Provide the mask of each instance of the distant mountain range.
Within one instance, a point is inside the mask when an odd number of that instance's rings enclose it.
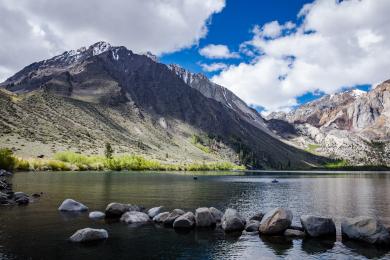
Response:
[[[323,165],[328,159],[299,149],[288,144],[275,133],[269,122],[230,91],[209,81],[204,75],[191,73],[175,65],[160,64],[152,54],[137,54],[123,47],[114,47],[104,42],[99,42],[89,47],[67,52],[49,59],[34,63],[21,70],[1,84],[0,91],[0,140],[3,145],[13,148],[17,154],[25,156],[34,156],[42,154],[49,156],[55,152],[69,149],[91,154],[101,153],[105,143],[110,142],[118,153],[137,153],[163,161],[178,162],[227,160],[261,169],[306,168]]]

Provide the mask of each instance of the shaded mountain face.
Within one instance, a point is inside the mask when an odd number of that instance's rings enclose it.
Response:
[[[289,113],[275,113],[271,114],[267,117],[269,126],[274,132],[287,139],[299,147],[304,148],[315,146],[318,153],[328,156],[350,160],[353,164],[385,164],[389,165],[390,137],[390,81],[386,81],[368,92],[357,90],[353,90],[331,95],[327,95],[319,99],[304,105]],[[285,126],[283,127],[275,127],[281,120]],[[290,127],[294,128],[295,133],[293,135]]]
[[[172,139],[189,138],[192,130],[206,136],[210,140],[222,143],[233,150],[237,155],[240,161],[258,168],[303,168],[322,163],[325,159],[303,152],[284,143],[272,137],[248,119],[253,114],[255,120],[259,120],[259,126],[262,118],[231,93],[217,85],[213,85],[217,90],[204,90],[200,87],[211,83],[189,84],[175,71],[145,55],[138,55],[123,47],[113,47],[106,43],[100,42],[89,47],[64,53],[51,59],[31,64],[1,84],[6,90],[21,96],[37,92],[46,93],[40,97],[50,96],[51,102],[57,97],[63,102],[78,102],[85,105],[118,111],[122,114],[134,110],[139,111],[131,115],[137,114],[138,125],[146,126],[142,118],[146,118],[151,122],[159,122],[160,133],[166,132]],[[221,90],[229,97],[224,104],[220,94]],[[79,107],[74,113],[90,113]],[[189,131],[182,131],[185,129],[194,129]],[[187,152],[178,150],[183,154]]]

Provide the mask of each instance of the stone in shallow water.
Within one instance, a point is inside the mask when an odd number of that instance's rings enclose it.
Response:
[[[284,236],[289,237],[303,238],[306,235],[305,232],[299,230],[293,229],[286,229],[284,232]]]
[[[85,228],[77,231],[69,238],[71,242],[86,242],[90,241],[103,240],[108,238],[108,232],[104,229],[99,229]]]
[[[245,227],[246,221],[235,209],[228,208],[225,212],[223,217],[222,220],[222,229],[226,232],[242,231]]]
[[[89,213],[89,218],[94,219],[100,219],[105,217],[105,213],[98,211],[93,211]]]
[[[251,220],[246,223],[245,230],[248,232],[255,232],[259,230],[260,222],[260,221],[255,220]]]
[[[265,215],[261,212],[259,212],[257,213],[250,218],[249,220],[252,220],[261,221],[264,216]]]
[[[259,232],[263,234],[270,235],[282,234],[286,229],[290,227],[293,218],[292,211],[281,208],[276,208],[266,213],[268,214],[265,214],[260,223]]]
[[[145,213],[136,211],[130,211],[123,214],[120,219],[121,221],[127,223],[127,224],[138,223],[146,223],[150,221],[150,220],[149,216]]]
[[[349,218],[343,219],[341,223],[341,230],[343,238],[361,241],[366,242],[371,244],[382,245],[390,245],[390,235],[389,231],[386,227],[382,225],[380,221],[372,217],[360,216],[361,217]]]
[[[63,202],[58,209],[58,210],[63,211],[87,211],[88,209],[88,207],[87,207],[81,203],[76,201],[72,199],[67,199],[63,201]]]
[[[224,213],[216,208],[212,207],[209,208],[209,209],[211,213],[216,221],[217,222],[221,222],[221,220],[223,216]]]
[[[164,212],[157,214],[153,219],[154,222],[159,223],[163,223],[170,214],[170,212]]]
[[[174,223],[173,224],[173,228],[180,229],[188,229],[192,228],[195,224],[195,217],[193,213],[192,212],[188,212],[184,214],[175,219]]]
[[[165,219],[163,222],[165,224],[163,225],[172,226],[174,221],[175,221],[175,219],[184,214],[186,213],[183,210],[179,209],[174,209]]]
[[[210,227],[215,225],[216,223],[216,221],[211,212],[209,208],[204,207],[202,208],[197,208],[195,212],[195,218],[196,226],[199,227]]]
[[[336,229],[335,224],[331,218],[309,215],[302,215],[300,219],[303,228],[308,235],[312,237],[333,236],[337,235],[336,234]]]
[[[141,211],[143,208],[139,206],[135,205],[113,202],[113,203],[108,204],[105,210],[106,218],[120,218],[125,212],[132,211]]]
[[[158,206],[160,207],[154,207],[148,210],[147,215],[148,213],[149,217],[153,219],[154,217],[160,213],[161,213],[161,212],[163,208],[163,206]]]

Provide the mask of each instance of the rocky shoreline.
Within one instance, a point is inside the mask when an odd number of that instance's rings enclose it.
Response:
[[[190,230],[196,228],[210,228],[208,229],[220,228],[226,233],[237,233],[244,232],[266,236],[282,236],[297,239],[308,237],[319,239],[329,239],[336,240],[336,226],[332,218],[310,215],[301,215],[300,220],[302,227],[292,226],[293,213],[290,210],[278,207],[264,214],[260,212],[257,213],[247,220],[240,215],[235,209],[229,208],[223,212],[213,207],[205,207],[197,208],[194,213],[190,211],[186,212],[180,209],[175,209],[171,211],[165,211],[163,206],[154,207],[147,210],[141,206],[114,202],[108,204],[104,212],[100,211],[93,211],[88,214],[91,219],[115,219],[127,224],[136,224],[141,225],[152,223],[160,224],[168,228],[173,228],[177,230]],[[383,225],[379,220],[371,217],[360,216],[353,218],[346,218],[342,220],[341,225],[342,240],[354,240],[381,247],[390,247],[390,230]],[[84,242],[108,239],[109,235],[106,229],[94,229],[88,227],[77,231],[68,239],[73,242]],[[88,211],[88,207],[72,199],[65,199],[58,209],[60,212],[67,212]]]

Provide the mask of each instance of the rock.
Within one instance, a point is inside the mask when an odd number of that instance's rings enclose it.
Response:
[[[264,214],[260,212],[257,213],[248,220],[255,220],[260,222],[264,216]]]
[[[0,192],[0,204],[9,204],[8,195],[2,192]]]
[[[303,215],[300,219],[303,228],[308,235],[312,237],[333,236],[337,235],[336,234],[336,229],[335,224],[331,218],[322,217],[318,216],[307,215]]]
[[[163,208],[163,206],[158,206],[160,207],[154,207],[148,210],[147,215],[148,213],[149,217],[153,219],[154,217],[160,213],[161,213],[161,212]]]
[[[15,200],[23,197],[29,197],[26,193],[22,192],[15,192],[14,195]]]
[[[104,229],[99,229],[85,228],[77,231],[69,238],[71,242],[83,242],[100,240],[107,239],[108,237],[108,232]]]
[[[105,213],[104,213],[100,211],[93,211],[89,213],[89,218],[94,219],[100,219],[105,217]]]
[[[159,223],[163,223],[170,214],[170,212],[164,212],[157,214],[153,219],[154,222]]]
[[[202,208],[197,208],[195,212],[195,218],[196,226],[199,227],[210,227],[215,225],[216,223],[216,221],[211,212],[209,209],[209,208],[204,207]]]
[[[222,227],[225,232],[229,232],[240,231],[244,230],[246,222],[246,220],[234,209],[228,208],[225,212],[222,219]]]
[[[132,210],[133,211],[139,211],[140,209],[139,207],[126,204],[113,202],[113,203],[108,204],[105,210],[105,214],[106,218],[120,218],[124,213]]]
[[[360,217],[350,218],[343,219],[341,223],[341,230],[343,238],[361,241],[377,245],[386,245],[390,244],[390,234],[388,229],[378,220],[371,217],[361,216]]]
[[[37,198],[41,197],[41,194],[37,193],[33,193],[32,196],[33,198]]]
[[[301,231],[305,231],[304,230],[301,226],[297,226],[291,225],[289,228],[289,229]]]
[[[87,207],[81,203],[76,201],[72,199],[68,199],[64,200],[58,209],[58,210],[63,211],[87,211],[88,209],[88,207]]]
[[[282,234],[285,230],[291,226],[291,223],[293,218],[292,211],[281,208],[276,208],[272,210],[265,214],[260,223],[259,232],[263,234],[269,235]]]
[[[195,216],[192,212],[188,212],[184,214],[175,219],[175,220],[173,223],[173,228],[178,229],[188,229],[192,228],[195,224]]]
[[[163,225],[172,226],[174,221],[175,221],[175,219],[184,214],[186,213],[183,210],[179,209],[174,209],[165,219],[163,222],[165,224]]]
[[[254,220],[250,220],[250,221],[246,223],[245,230],[248,232],[254,232],[259,230],[260,222],[261,221]]]
[[[29,203],[30,201],[29,197],[26,193],[22,192],[15,192],[13,195],[15,202],[19,205],[25,205]]]
[[[7,176],[5,177],[12,176],[12,173],[3,169],[0,169],[0,177]]]
[[[137,223],[146,223],[150,221],[150,220],[149,216],[145,213],[137,211],[128,211],[121,216],[120,220],[128,224]]]
[[[223,212],[222,212],[216,208],[212,207],[209,208],[209,209],[212,215],[216,221],[217,222],[221,222],[221,220],[223,216]]]
[[[293,237],[302,238],[306,236],[305,232],[299,230],[293,229],[286,229],[284,232],[284,236],[289,237]]]

